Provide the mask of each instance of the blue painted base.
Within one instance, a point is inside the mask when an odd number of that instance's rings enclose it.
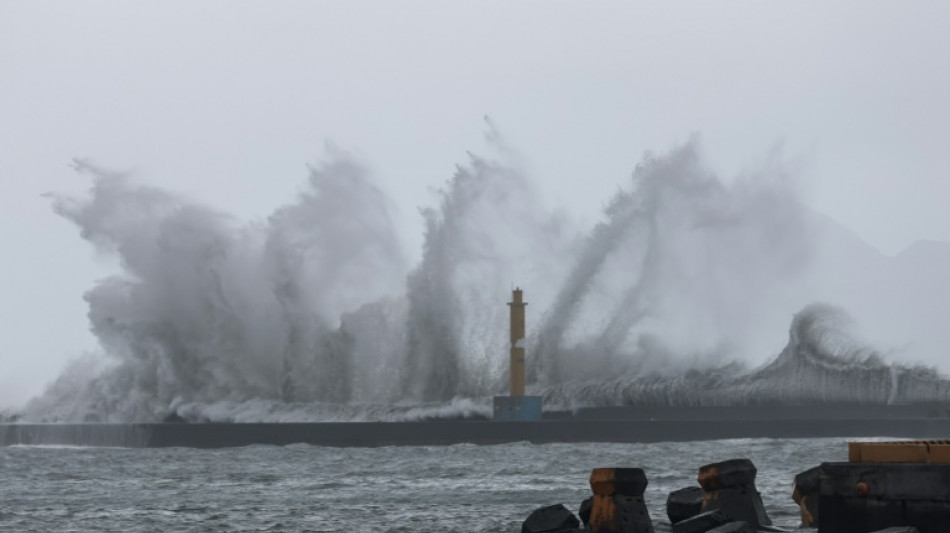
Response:
[[[538,396],[495,396],[494,401],[493,421],[540,421],[542,418],[542,397]]]

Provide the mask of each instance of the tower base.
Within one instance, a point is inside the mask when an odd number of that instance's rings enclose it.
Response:
[[[493,408],[493,421],[540,421],[542,418],[542,396],[495,396]]]

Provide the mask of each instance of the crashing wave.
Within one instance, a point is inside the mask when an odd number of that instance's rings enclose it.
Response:
[[[166,421],[211,421],[400,420],[488,416],[491,396],[507,390],[507,298],[513,282],[525,287],[537,327],[528,327],[529,389],[544,394],[549,408],[612,405],[730,405],[767,402],[894,402],[947,400],[948,384],[934,370],[885,364],[878,354],[852,340],[840,310],[814,304],[795,316],[788,345],[775,361],[751,371],[738,362],[768,354],[787,323],[787,310],[800,308],[816,296],[806,281],[816,261],[819,228],[795,197],[781,166],[772,162],[727,184],[706,169],[694,141],[661,156],[647,155],[589,232],[576,231],[566,216],[543,205],[532,182],[517,167],[474,155],[437,193],[437,205],[422,210],[425,230],[421,262],[409,269],[389,215],[391,204],[363,167],[341,152],[311,170],[305,191],[263,221],[245,223],[176,194],[134,183],[133,179],[77,160],[76,170],[93,178],[88,197],[55,197],[54,211],[76,224],[85,240],[120,259],[121,271],[88,290],[89,321],[104,353],[80,359],[18,415],[27,420]]]
[[[809,404],[832,403],[895,404],[922,402],[950,402],[950,382],[929,367],[886,364],[877,351],[856,341],[848,332],[850,321],[844,309],[816,302],[795,315],[790,329],[788,344],[774,360],[756,370],[744,371],[739,363],[701,370],[694,369],[676,377],[648,374],[632,378],[622,377],[607,381],[567,382],[541,391],[549,408],[576,409],[580,407],[619,406],[731,406],[757,404]]]

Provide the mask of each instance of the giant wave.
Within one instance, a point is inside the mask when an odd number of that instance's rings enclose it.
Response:
[[[54,196],[54,211],[77,225],[84,239],[120,260],[121,272],[96,284],[86,295],[90,325],[103,350],[78,360],[19,414],[23,419],[47,421],[244,421],[401,420],[488,415],[490,396],[506,391],[507,311],[504,303],[514,282],[525,288],[530,303],[529,392],[544,395],[550,408],[611,405],[725,405],[832,402],[889,403],[950,400],[950,383],[932,369],[891,362],[850,333],[844,309],[810,302],[822,298],[822,224],[796,197],[794,183],[780,162],[772,160],[726,184],[705,167],[695,140],[660,156],[647,154],[626,183],[607,203],[600,221],[587,231],[561,210],[545,207],[535,184],[514,164],[473,155],[437,193],[436,205],[423,209],[424,241],[420,262],[411,269],[390,215],[393,206],[365,168],[347,154],[335,152],[311,170],[305,191],[265,220],[246,223],[194,201],[79,160],[75,168],[93,181],[87,197]],[[795,308],[788,344],[776,357],[756,367],[773,351]]]

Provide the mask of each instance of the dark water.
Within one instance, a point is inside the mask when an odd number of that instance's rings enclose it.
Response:
[[[635,466],[645,468],[649,481],[646,497],[657,531],[670,531],[664,512],[667,492],[695,484],[696,469],[706,463],[737,457],[750,457],[759,468],[757,485],[775,525],[797,527],[797,508],[790,498],[793,475],[820,462],[846,460],[846,445],[843,439],[746,439],[685,443],[627,444],[517,444],[490,446],[406,447],[346,449],[300,445],[284,447],[258,446],[224,450],[39,447],[0,447],[0,531],[23,532],[74,531],[172,532],[229,531],[394,532],[518,532],[522,520],[536,507],[561,502],[574,510],[589,493],[588,477],[592,467]]]

